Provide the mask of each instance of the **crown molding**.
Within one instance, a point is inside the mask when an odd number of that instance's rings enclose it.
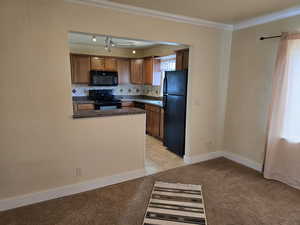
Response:
[[[295,7],[272,13],[262,16],[258,17],[243,21],[234,25],[234,30],[238,30],[248,28],[254,26],[263,24],[279,20],[287,18],[294,16],[300,15],[300,6],[296,6],[298,7]]]
[[[172,21],[207,27],[212,28],[228,30],[233,30],[233,25],[220,23],[215,22],[196,18],[183,16],[154,10],[139,7],[131,6],[124,4],[117,3],[106,0],[65,0],[66,2],[73,3],[77,3],[87,5],[104,8],[107,8],[124,12],[129,13],[131,13],[144,16],[149,16],[167,20]]]
[[[132,6],[124,4],[108,1],[110,0],[64,0],[65,2],[74,3],[98,7],[111,9],[133,14],[145,16],[149,16],[167,20],[172,21],[189,24],[201,26],[218,29],[229,30],[238,30],[279,20],[287,18],[294,16],[300,15],[300,5],[295,7],[290,8],[276,12],[257,17],[234,24],[235,25],[229,24],[219,23],[207,20],[179,15],[145,8]]]

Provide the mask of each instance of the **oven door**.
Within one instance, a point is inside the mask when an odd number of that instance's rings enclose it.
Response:
[[[98,110],[109,110],[121,108],[121,103],[110,103],[104,102],[106,103],[95,103],[95,109]]]
[[[91,76],[91,86],[117,86],[118,84],[118,74],[117,72],[103,71],[92,71],[90,72]]]

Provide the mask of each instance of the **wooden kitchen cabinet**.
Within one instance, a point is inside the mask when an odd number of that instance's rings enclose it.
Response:
[[[105,70],[105,59],[104,57],[92,56],[91,59],[91,70]]]
[[[94,110],[95,108],[94,104],[88,103],[73,103],[73,111],[75,112],[83,110]]]
[[[164,110],[165,109],[161,108],[160,115],[160,129],[159,136],[162,141],[164,138]]]
[[[152,128],[153,130],[152,125],[152,111],[148,110],[146,110],[146,133],[152,135]]]
[[[144,59],[131,59],[130,64],[130,78],[132,84],[144,84],[144,71],[143,73],[144,67]]]
[[[133,101],[124,101],[120,104],[122,104],[122,108],[126,108],[135,107],[135,105]]]
[[[119,71],[118,62],[120,60],[124,60],[120,58],[101,56],[94,56],[79,54],[70,54],[71,69],[72,83],[75,84],[89,84],[90,82],[90,70],[111,71]],[[122,69],[121,75],[123,75],[122,78],[124,78],[121,83],[126,84],[130,83],[129,79],[130,75],[130,63],[129,59],[124,59],[128,61],[124,64],[125,63],[121,64],[121,71]]]
[[[91,70],[95,70],[110,71],[117,71],[117,58],[109,57],[91,56]]]
[[[90,83],[90,56],[84,55],[80,55],[72,54],[70,55],[71,69],[71,75],[72,83],[77,84],[86,84]]]
[[[146,104],[145,106],[146,114],[146,132],[150,135],[155,137],[160,138],[160,134],[161,116],[161,109],[160,107]]]
[[[117,71],[117,58],[107,57],[106,56],[104,61],[105,61],[104,65],[105,63],[105,71]]]
[[[161,83],[161,78],[160,63],[160,59],[153,57],[148,57],[144,59],[143,71],[144,73],[144,83],[148,85],[157,86],[159,86]]]
[[[176,70],[186,70],[188,69],[189,61],[189,49],[182,49],[184,50],[180,50],[176,51]]]
[[[159,86],[161,82],[160,59],[153,57],[140,58],[138,59],[121,58],[102,56],[74,54],[71,54],[71,65],[72,83],[77,84],[90,84],[90,70],[111,71],[117,71],[119,78],[119,84],[145,84],[155,86]]]
[[[118,58],[117,61],[117,66],[118,76],[119,84],[130,84],[130,59],[120,58]]]

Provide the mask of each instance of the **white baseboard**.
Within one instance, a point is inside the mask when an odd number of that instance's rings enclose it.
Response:
[[[114,184],[145,176],[146,173],[144,169],[138,169],[140,170],[135,170],[111,176],[101,178],[87,181],[81,183],[73,184],[51,189],[45,191],[37,192],[33,193],[6,199],[0,200],[0,211],[11,209],[44,201],[66,196],[83,192]]]
[[[39,192],[24,195],[6,199],[0,200],[0,211],[2,211],[19,207],[36,203],[53,199],[83,192],[114,184],[122,182],[141,177],[146,175],[145,169],[140,169],[115,175],[92,180],[87,181],[80,183],[68,185]],[[243,165],[251,168],[260,172],[262,171],[262,165],[246,158],[230,152],[219,151],[203,154],[195,156],[184,156],[184,163],[191,164],[205,161],[221,157],[224,157],[228,159]]]
[[[206,154],[202,154],[194,156],[186,156],[185,154],[184,159],[185,163],[190,164],[201,162],[217,158],[222,157],[224,157],[230,160],[243,165],[247,167],[251,168],[260,172],[262,171],[262,164],[258,163],[241,156],[231,152],[221,151],[217,151],[215,152],[208,153]]]
[[[231,152],[223,151],[223,157],[227,158],[228,159],[243,165],[247,167],[251,168],[258,171],[258,172],[262,172],[263,165],[259,163],[255,162],[244,157]]]
[[[215,151],[217,152],[212,152],[198,155],[194,156],[189,156],[185,155],[184,158],[184,162],[188,164],[191,164],[205,161],[213,159],[220,157],[224,156],[223,155],[221,151]]]

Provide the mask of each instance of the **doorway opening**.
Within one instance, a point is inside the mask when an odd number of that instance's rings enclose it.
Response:
[[[185,153],[185,136],[186,114],[189,50],[187,45],[168,42],[158,42],[115,37],[108,35],[101,35],[73,32],[69,32],[69,45],[70,53],[73,107],[74,113],[86,110],[112,110],[122,108],[140,108],[146,110],[146,128],[145,132],[146,138],[145,168],[148,174],[154,173],[184,165],[183,157]]]

